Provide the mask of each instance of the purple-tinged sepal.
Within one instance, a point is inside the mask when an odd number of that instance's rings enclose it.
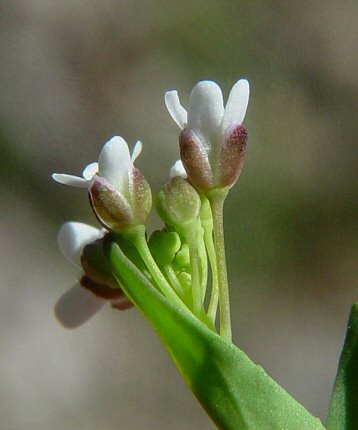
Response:
[[[223,143],[221,148],[220,161],[220,178],[219,182],[222,187],[232,187],[239,178],[243,167],[248,135],[246,130],[243,126],[239,125],[234,127],[230,130]]]
[[[212,187],[213,183],[213,174],[207,152],[199,139],[192,130],[184,129],[181,133],[179,139],[180,153],[181,159],[189,180],[193,185],[199,189],[207,189]]]
[[[89,190],[90,201],[95,214],[100,223],[106,228],[111,231],[117,232],[121,232],[133,224],[134,219],[132,210],[126,198],[109,183],[105,178],[97,176],[93,180]]]

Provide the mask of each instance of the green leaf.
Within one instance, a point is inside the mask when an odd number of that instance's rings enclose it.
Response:
[[[107,241],[106,252],[116,278],[121,282],[123,290],[154,327],[186,382],[219,429],[228,430],[316,430],[324,428],[318,419],[309,414],[305,408],[296,401],[265,373],[262,367],[256,365],[239,349],[209,329],[185,308],[177,308],[155,289],[148,281],[124,255],[117,244]]]
[[[352,306],[348,323],[346,337],[339,363],[337,374],[331,398],[327,423],[327,429],[332,430],[354,430],[358,429],[358,302]]]

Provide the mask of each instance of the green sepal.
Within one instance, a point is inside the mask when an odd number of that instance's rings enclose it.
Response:
[[[346,337],[340,359],[336,378],[331,398],[327,422],[327,429],[332,430],[354,430],[358,429],[358,302],[352,306],[347,328]]]
[[[318,430],[324,428],[318,419],[309,414],[305,408],[296,401],[265,373],[262,367],[256,365],[238,348],[209,329],[184,307],[175,306],[159,293],[125,256],[116,243],[107,241],[105,247],[114,275],[122,283],[124,292],[151,323],[163,342],[171,357],[190,388],[218,428],[224,430]]]

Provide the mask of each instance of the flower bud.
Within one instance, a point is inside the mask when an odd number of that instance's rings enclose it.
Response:
[[[190,257],[189,248],[187,243],[183,243],[180,249],[176,254],[175,259],[174,261],[179,268],[183,270],[189,270],[190,268]]]
[[[181,247],[181,243],[179,235],[173,231],[169,232],[156,230],[158,231],[153,232],[149,240],[148,244],[151,252],[157,264],[161,266],[165,266],[171,264],[174,259],[176,254]]]
[[[193,187],[184,179],[180,177],[172,177],[163,187],[156,197],[156,204],[157,210],[164,222],[176,228],[177,232],[181,232],[185,226],[197,219],[200,209],[201,204],[199,195]]]

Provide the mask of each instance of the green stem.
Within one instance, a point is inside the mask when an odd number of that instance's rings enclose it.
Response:
[[[202,314],[203,304],[202,299],[200,278],[199,265],[199,255],[197,241],[197,221],[195,220],[191,225],[187,225],[183,230],[184,236],[189,248],[190,261],[191,283],[192,294],[193,302],[193,311],[196,316],[200,318]]]
[[[217,310],[219,298],[219,287],[218,274],[216,260],[216,253],[212,235],[212,229],[207,229],[206,230],[204,226],[205,233],[204,234],[204,238],[207,251],[211,268],[212,276],[212,286],[210,299],[207,314],[211,321],[215,324]]]
[[[184,295],[184,291],[183,287],[179,281],[172,266],[170,265],[166,265],[162,267],[165,272],[169,281],[178,295],[182,297]]]
[[[217,267],[216,258],[216,252],[213,239],[213,220],[212,213],[209,201],[205,196],[201,196],[202,203],[200,216],[201,222],[204,232],[204,242],[206,249],[211,269],[212,279],[211,295],[210,297],[207,314],[213,325],[215,325],[218,304],[219,298],[219,288]]]
[[[127,231],[125,235],[127,239],[131,241],[138,251],[143,261],[147,267],[151,275],[158,286],[167,299],[181,307],[185,305],[174,291],[166,279],[157,265],[150,251],[146,240],[145,233],[145,225],[141,225]]]
[[[205,245],[204,236],[205,232],[200,220],[199,218],[198,224],[197,243],[197,247],[199,256],[200,270],[201,296],[202,303],[204,303],[206,292],[208,280],[208,260]]]
[[[220,335],[227,340],[231,342],[232,340],[231,324],[230,309],[229,294],[225,248],[224,238],[223,217],[223,205],[228,192],[228,189],[220,189],[216,190],[212,190],[208,196],[210,202],[213,218],[214,239],[216,251],[216,258],[218,274],[219,290],[220,318]]]

